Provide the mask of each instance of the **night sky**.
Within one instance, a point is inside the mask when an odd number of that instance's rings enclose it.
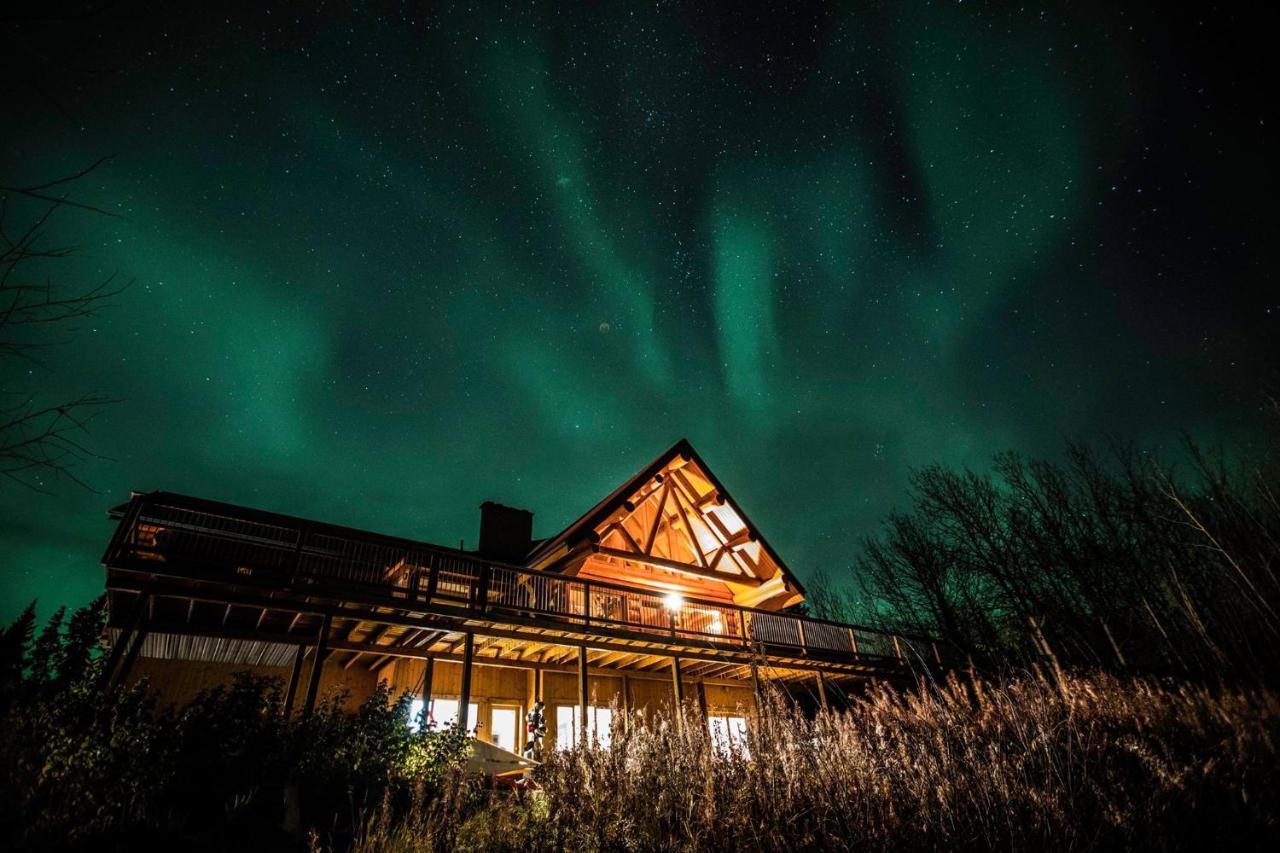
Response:
[[[1066,437],[1117,435],[1164,447],[1183,429],[1212,441],[1247,442],[1257,437],[1265,395],[1277,389],[1275,100],[1265,81],[1275,48],[1271,29],[1228,6],[1154,12],[1107,3],[1033,5],[872,3],[786,8],[781,4],[621,3],[568,11],[549,3],[507,12],[484,3],[406,11],[314,3],[216,13],[174,3],[161,18],[123,2],[84,16],[45,3],[0,24],[0,184],[34,184],[115,155],[74,191],[117,217],[62,211],[49,237],[81,247],[55,274],[73,290],[116,271],[136,284],[38,367],[2,361],[5,389],[38,389],[51,400],[93,391],[124,400],[101,413],[88,440],[103,456],[78,471],[96,492],[51,482],[49,496],[0,485],[0,617],[8,619],[27,601],[80,604],[101,590],[107,509],[135,490],[168,489],[446,544],[475,546],[480,501],[493,499],[534,510],[536,533],[550,535],[683,435],[688,437],[801,578],[846,573],[856,541],[905,498],[908,469],[934,461],[984,468],[999,449],[1054,455]]]

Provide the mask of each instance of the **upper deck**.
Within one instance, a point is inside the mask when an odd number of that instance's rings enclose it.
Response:
[[[346,619],[346,630],[329,645],[361,655],[425,657],[432,645],[400,641],[409,631],[431,631],[436,638],[461,633],[725,663],[738,667],[762,660],[782,671],[821,671],[836,675],[900,675],[914,662],[940,662],[940,650],[932,641],[796,615],[691,598],[672,599],[654,591],[485,560],[469,552],[170,493],[136,494],[122,510],[119,525],[103,557],[115,625],[120,623],[121,596],[150,595],[153,632],[246,639],[287,645],[314,642],[320,620]],[[157,613],[155,601],[168,602]]]

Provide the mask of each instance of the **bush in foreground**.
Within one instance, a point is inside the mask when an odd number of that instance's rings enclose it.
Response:
[[[183,708],[157,706],[145,680],[128,688],[102,689],[102,601],[66,617],[60,610],[37,635],[33,605],[0,634],[0,811],[0,849],[90,849],[94,851],[185,848],[264,850],[305,849],[304,831],[310,829],[333,845],[351,837],[352,816],[380,804],[434,797],[443,777],[467,758],[469,742],[456,731],[409,731],[409,696],[394,697],[383,684],[352,714],[342,713],[343,696],[330,696],[304,720],[284,718],[280,680],[239,672],[229,684],[206,690]]]

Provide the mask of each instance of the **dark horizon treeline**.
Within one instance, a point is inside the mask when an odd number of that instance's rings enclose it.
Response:
[[[1043,660],[1063,665],[1181,676],[1275,681],[1280,672],[1280,468],[1275,440],[1280,411],[1273,405],[1270,446],[1232,459],[1224,452],[1206,454],[1187,439],[1184,453],[1174,462],[1114,441],[1102,450],[1069,442],[1063,462],[1027,459],[1014,453],[999,454],[989,474],[930,465],[911,474],[912,509],[889,515],[880,534],[865,540],[853,566],[862,600],[820,580],[811,601],[818,614],[844,619],[870,610],[882,628],[938,636],[983,667],[1009,667]]]

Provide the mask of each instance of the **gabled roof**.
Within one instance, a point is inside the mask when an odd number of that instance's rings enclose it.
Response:
[[[723,582],[740,588],[768,586],[769,597],[793,600],[803,596],[803,586],[686,439],[681,439],[555,536],[535,545],[526,561],[532,567],[556,570],[573,556],[591,552],[622,560],[630,559]],[[655,541],[660,527],[679,541],[679,552],[660,557],[653,556]]]

